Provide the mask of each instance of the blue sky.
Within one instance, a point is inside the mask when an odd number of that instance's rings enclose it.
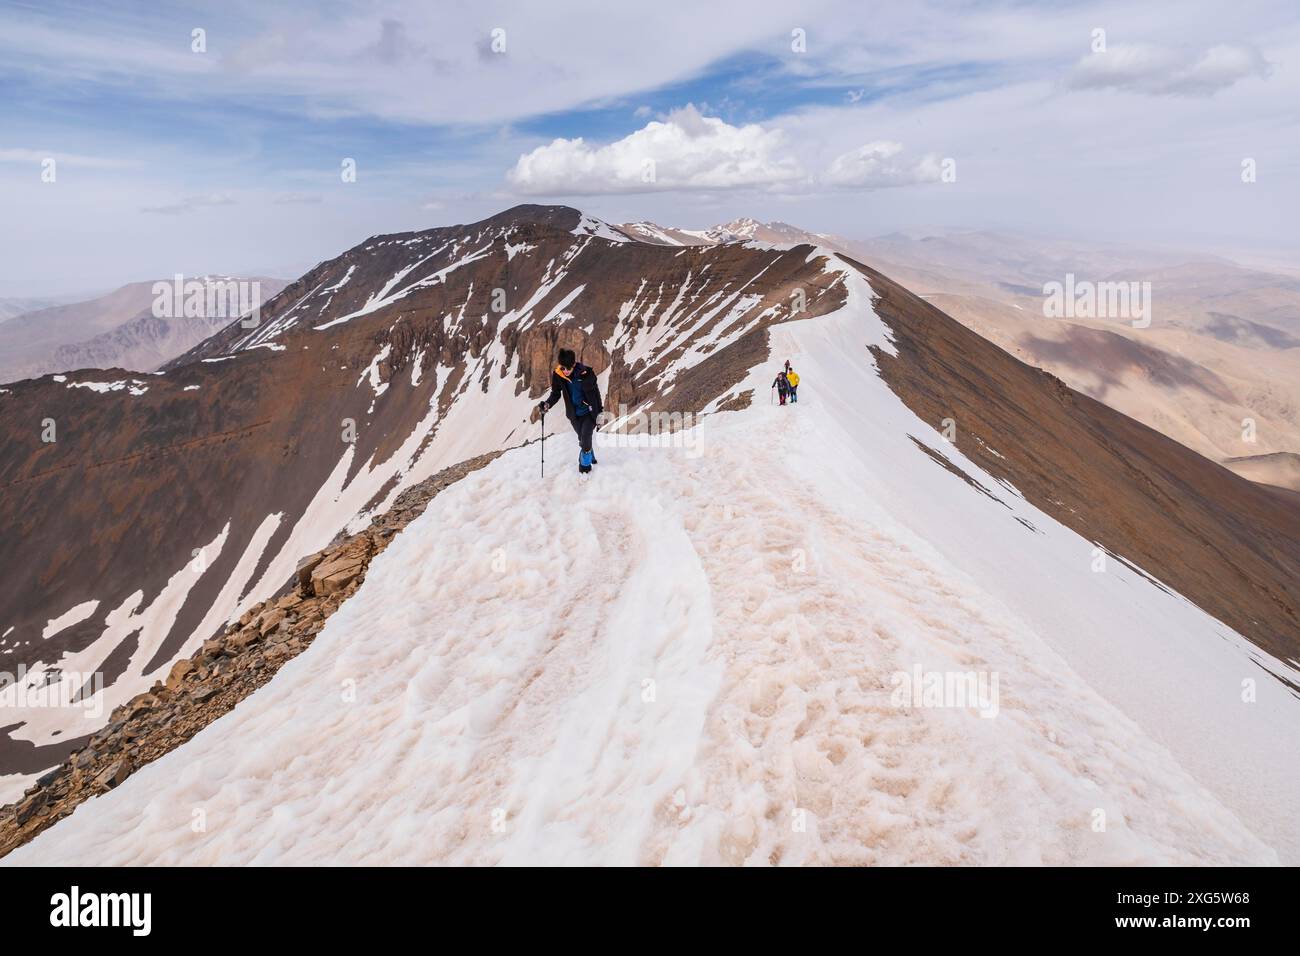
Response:
[[[236,0],[223,4],[5,3],[0,7],[0,263],[0,296],[85,291],[176,272],[253,272],[291,277],[373,234],[476,220],[520,201],[568,202],[604,218],[700,227],[746,215],[852,236],[921,229],[995,228],[1206,249],[1292,247],[1300,190],[1298,121],[1300,30],[1292,3],[964,3],[663,3],[653,8],[592,2],[437,4],[403,1],[273,6]],[[1241,183],[1240,165],[1249,158],[1258,170],[1255,183]],[[356,182],[339,177],[344,157],[357,160]],[[203,29],[206,49],[193,50],[193,30]],[[51,157],[56,180],[41,181]]]

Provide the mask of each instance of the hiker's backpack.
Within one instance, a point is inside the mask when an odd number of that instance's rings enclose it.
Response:
[[[581,373],[586,369],[580,365],[575,367],[569,382],[570,393],[574,407],[575,415],[581,416],[586,414],[588,409],[580,379]]]

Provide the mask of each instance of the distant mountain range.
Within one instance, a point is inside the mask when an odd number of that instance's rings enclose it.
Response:
[[[14,317],[59,305],[69,300],[63,298],[49,297],[6,297],[0,299],[0,323],[3,323]]]
[[[163,316],[153,315],[154,281],[129,283],[109,293],[83,301],[41,307],[15,315],[0,323],[0,382],[10,382],[54,372],[63,372],[83,368],[121,368],[139,372],[149,371],[190,348],[230,322],[230,314]],[[261,277],[222,277],[220,281],[257,282],[262,302],[279,292],[286,284],[284,280]],[[25,300],[5,300],[15,304]]]

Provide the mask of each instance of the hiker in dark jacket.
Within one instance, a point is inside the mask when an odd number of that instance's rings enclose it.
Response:
[[[780,371],[777,375],[773,383],[773,387],[777,390],[779,398],[779,405],[785,406],[790,390],[789,382],[784,371]]]
[[[566,414],[580,441],[579,473],[590,473],[592,465],[597,464],[592,448],[597,416],[601,414],[603,408],[596,374],[592,368],[577,362],[574,351],[562,348],[558,354],[558,363],[551,376],[551,391],[547,398],[540,402],[538,408],[543,413],[563,397]]]

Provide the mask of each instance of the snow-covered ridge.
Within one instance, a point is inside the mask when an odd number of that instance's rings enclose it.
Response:
[[[584,484],[569,470],[550,472],[539,495],[534,448],[514,450],[447,490],[371,566],[365,584],[273,682],[191,741],[12,854],[5,863],[151,864],[272,863],[1227,864],[1297,862],[1300,840],[1293,809],[1300,797],[1300,703],[1259,666],[1294,674],[1179,597],[1118,562],[1099,575],[1090,568],[1093,545],[1010,491],[995,501],[935,462],[927,446],[988,490],[1004,488],[907,408],[878,377],[867,346],[893,351],[862,275],[831,259],[823,267],[847,293],[838,314],[775,327],[771,356],[736,387],[762,396],[778,363],[789,357],[803,378],[799,405],[716,414],[696,425],[690,447],[601,447],[596,474]],[[898,687],[915,672],[998,675],[992,708],[920,703]],[[1260,674],[1258,700],[1248,708],[1216,688],[1240,673]],[[178,825],[196,804],[231,824],[197,833]],[[354,701],[339,705],[339,675],[361,675]]]
[[[648,239],[661,244],[675,246],[684,245],[681,241],[662,228],[648,221],[624,224],[621,228],[625,234],[629,234],[636,238]]]
[[[648,221],[626,223],[616,227],[629,236],[649,243],[672,246],[708,246],[740,244],[755,248],[791,248],[798,245],[813,245],[841,251],[833,237],[809,232],[780,221],[763,222],[747,216],[725,223],[701,229],[662,226]]]
[[[596,218],[583,214],[578,225],[573,230],[573,235],[584,236],[593,236],[613,242],[622,243],[630,241],[628,236],[623,232]]]

